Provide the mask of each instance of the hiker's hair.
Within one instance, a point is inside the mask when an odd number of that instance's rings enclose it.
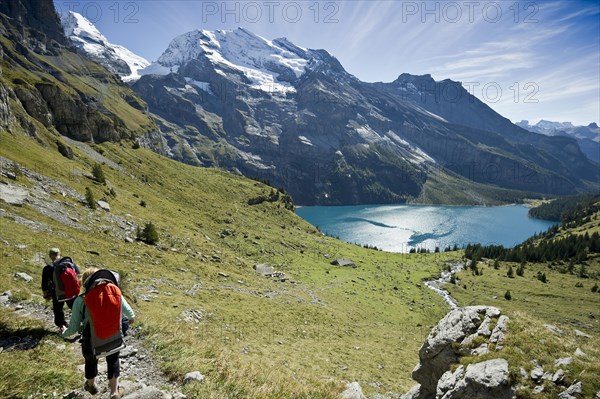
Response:
[[[91,268],[87,268],[82,272],[81,277],[81,287],[82,293],[85,292],[85,281],[100,269],[93,267],[89,267]]]

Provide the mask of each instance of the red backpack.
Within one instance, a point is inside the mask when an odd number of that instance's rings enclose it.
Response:
[[[89,317],[92,347],[97,358],[106,356],[119,351],[125,347],[121,326],[122,312],[121,308],[122,304],[122,293],[118,286],[118,279],[116,274],[109,270],[104,269],[96,272],[85,281],[85,289],[84,302],[90,317]]]
[[[80,289],[80,284],[73,260],[68,257],[64,257],[58,261],[53,263],[53,281],[55,294],[59,302],[67,301],[75,298],[79,295]]]

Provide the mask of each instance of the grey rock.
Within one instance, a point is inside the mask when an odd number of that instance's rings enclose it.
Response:
[[[159,388],[151,386],[145,386],[133,392],[125,391],[126,395],[122,398],[131,399],[172,399],[172,395],[160,390]]]
[[[480,356],[489,353],[489,351],[488,344],[484,343],[477,348],[472,350],[471,353],[473,355]]]
[[[0,304],[5,304],[9,302],[11,297],[12,297],[12,293],[11,291],[7,291],[1,294],[0,295]]]
[[[417,385],[412,388],[405,394],[400,397],[400,399],[428,399],[428,397],[421,389],[421,385]]]
[[[21,206],[24,204],[29,194],[27,190],[15,185],[7,184],[0,184],[0,200],[2,200],[10,205]]]
[[[553,373],[551,372],[545,372],[542,377],[542,380],[551,381],[552,381],[553,377]]]
[[[255,271],[259,274],[263,275],[264,276],[272,276],[275,271],[275,269],[271,266],[267,264],[259,264],[254,266]]]
[[[33,277],[32,277],[27,274],[23,272],[19,272],[15,274],[16,279],[17,278],[19,278],[29,283],[29,282],[33,281]]]
[[[465,399],[469,398],[488,399],[511,399],[513,395],[512,389],[509,383],[508,361],[500,358],[469,365],[465,368],[461,365],[454,373],[446,372],[437,387],[436,398],[443,399]]]
[[[331,265],[346,267],[356,268],[356,267],[355,263],[351,260],[346,258],[339,258],[330,262]]]
[[[341,398],[344,399],[366,399],[358,382],[352,382],[347,385],[345,391],[342,393]]]
[[[96,201],[96,202],[99,208],[106,211],[110,211],[110,206],[108,202],[100,200]]]
[[[493,343],[500,343],[503,341],[508,330],[508,326],[507,326],[509,319],[506,315],[501,315],[498,319],[498,321],[494,329],[491,334],[489,341]]]
[[[421,384],[421,391],[427,394],[435,393],[438,381],[443,374],[450,369],[451,365],[458,362],[458,355],[453,348],[453,344],[464,340],[464,338],[476,332],[481,324],[480,316],[490,313],[497,314],[497,308],[491,308],[483,306],[473,306],[471,307],[459,308],[451,311],[442,319],[438,323],[432,330],[419,352],[420,363],[415,368],[412,373],[413,378]]]
[[[520,371],[521,378],[525,380],[526,379],[530,376],[529,375],[526,370],[522,367],[521,367],[519,371]]]
[[[202,288],[202,284],[200,283],[196,283],[185,293],[190,296],[194,296],[197,292],[199,290]]]
[[[531,371],[530,376],[531,374],[531,379],[535,381],[539,381],[542,377],[544,375],[544,371],[542,367],[539,365],[538,365]]]
[[[571,357],[567,357],[565,358],[561,358],[556,360],[555,363],[555,367],[567,366],[571,364],[573,362],[573,358]]]
[[[545,327],[552,332],[559,335],[564,335],[564,333],[562,330],[555,326],[550,324],[544,324]]]
[[[565,375],[565,371],[561,369],[558,369],[554,374],[552,378],[552,382],[555,384],[557,384],[561,383],[564,379]]]
[[[583,386],[582,388],[582,384],[579,380],[579,382],[575,382],[565,390],[558,395],[558,399],[576,399],[576,395],[581,394],[582,392]]]
[[[575,352],[574,355],[578,357],[584,357],[588,355],[584,352],[578,347]]]
[[[130,237],[125,237],[125,242],[129,243],[133,243],[135,240]]]
[[[184,378],[184,384],[187,384],[194,381],[203,382],[205,378],[204,374],[203,376],[199,371],[193,371],[195,372],[190,372],[185,375]]]
[[[575,329],[574,331],[576,336],[578,337],[587,338],[591,338],[591,336],[590,335],[583,332],[579,330]]]
[[[539,394],[543,392],[544,390],[544,386],[542,385],[537,385],[532,391],[533,394]]]
[[[484,320],[480,326],[477,332],[478,335],[482,335],[487,337],[491,336],[492,332],[490,329],[491,322],[491,318],[486,315],[485,319]]]

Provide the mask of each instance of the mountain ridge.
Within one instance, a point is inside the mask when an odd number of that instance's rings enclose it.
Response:
[[[545,138],[519,128],[468,93],[459,83],[448,80],[436,82],[428,75],[417,76],[402,74],[392,83],[365,83],[348,73],[334,56],[323,50],[304,49],[283,38],[268,40],[242,28],[230,31],[193,30],[174,38],[158,60],[140,71],[141,77],[131,85],[148,105],[150,114],[160,129],[139,141],[160,153],[193,165],[223,168],[232,172],[265,179],[286,189],[302,204],[346,204],[432,201],[425,186],[453,187],[446,198],[464,198],[460,184],[472,191],[481,190],[478,185],[487,185],[490,196],[483,196],[474,203],[498,203],[497,198],[508,198],[512,203],[532,193],[559,195],[588,190],[600,179],[575,144],[567,138]],[[439,93],[455,85],[461,95],[458,100],[440,98]],[[436,195],[433,200],[445,200]]]

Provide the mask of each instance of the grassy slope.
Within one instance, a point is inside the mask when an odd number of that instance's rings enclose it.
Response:
[[[326,237],[275,202],[248,206],[247,200],[271,189],[254,181],[215,170],[195,168],[180,164],[141,149],[133,150],[129,145],[107,144],[95,147],[126,170],[122,173],[103,166],[109,182],[107,187],[96,184],[80,172],[89,172],[93,162],[76,149],[74,162],[60,156],[50,135],[39,140],[1,132],[0,155],[67,184],[82,194],[91,186],[97,200],[112,186],[118,197],[109,199],[112,213],[141,225],[151,220],[160,232],[162,249],[115,238],[108,215],[98,209],[92,213],[81,204],[54,194],[53,198],[75,204],[67,213],[93,229],[89,232],[68,228],[42,215],[29,206],[17,207],[1,204],[7,212],[50,225],[54,233],[35,232],[6,218],[0,219],[2,244],[0,292],[10,289],[17,297],[39,301],[40,264],[33,261],[36,252],[46,253],[48,247],[59,246],[82,266],[97,265],[116,269],[127,275],[127,294],[134,300],[142,331],[164,369],[175,379],[196,368],[207,375],[207,384],[186,388],[190,398],[229,398],[335,397],[344,381],[360,380],[368,392],[402,391],[411,386],[410,371],[417,362],[417,351],[430,328],[447,310],[439,297],[417,283],[438,271],[449,255],[406,255],[378,252],[342,243]],[[9,352],[0,354],[0,377],[15,395],[34,392],[47,393],[55,389],[50,377],[57,371],[45,365],[53,349],[41,356],[31,351],[19,352],[19,368],[27,368],[35,385],[10,384],[17,376],[7,371],[15,356]],[[274,264],[296,283],[278,282],[256,275],[251,266],[263,262]],[[75,362],[68,362],[61,378],[65,391],[78,387]],[[349,257],[361,266],[357,269],[343,269],[332,266],[324,255]],[[202,312],[207,317],[198,324],[182,321],[182,312],[192,309]],[[13,278],[16,268],[35,277],[31,284]],[[196,282],[202,285],[195,295],[185,294]],[[2,326],[12,316],[1,308]],[[2,327],[17,335],[19,327]],[[17,184],[33,185],[22,176]],[[220,239],[219,234],[226,229],[232,234]],[[222,262],[211,262],[213,255],[219,256]],[[17,243],[27,245],[25,249],[16,248]],[[138,300],[147,295],[151,301]],[[143,198],[147,207],[138,205]]]

